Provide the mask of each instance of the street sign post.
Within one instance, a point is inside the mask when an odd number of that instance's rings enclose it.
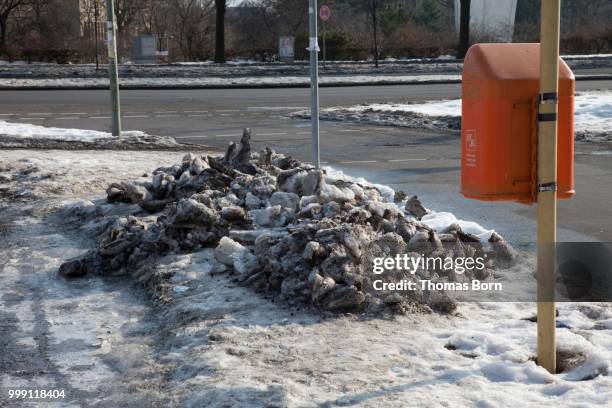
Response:
[[[294,43],[295,41],[293,36],[279,36],[279,57],[281,61],[286,62],[294,62]]]
[[[319,12],[321,20],[323,21],[327,21],[329,18],[331,14],[331,11],[328,5],[322,5]]]
[[[309,0],[309,27],[310,37],[308,50],[310,54],[311,86],[311,117],[312,139],[312,147],[313,163],[315,168],[320,169],[319,127],[319,104],[318,69],[318,53],[319,49],[318,44],[317,21],[317,0]]]
[[[538,221],[537,236],[538,246],[537,269],[537,290],[538,294],[537,313],[537,363],[553,374],[556,372],[556,361],[555,284],[555,251],[557,216],[557,159],[559,68],[560,0],[542,0],[541,5],[540,73],[540,79],[538,119],[537,188],[538,210]]]
[[[112,135],[120,137],[121,133],[120,102],[119,97],[118,70],[117,63],[116,27],[116,19],[114,7],[114,0],[106,0],[107,14],[107,34],[109,69],[112,116]]]
[[[326,5],[322,5],[319,11],[319,15],[322,21],[323,29],[323,67],[325,71],[326,69],[326,23],[329,18],[330,18],[331,12],[330,8]]]

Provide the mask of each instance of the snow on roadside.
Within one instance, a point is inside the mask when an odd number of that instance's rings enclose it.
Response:
[[[210,87],[271,86],[291,85],[296,86],[306,86],[310,84],[310,78],[305,76],[254,76],[250,77],[216,77],[194,78],[169,77],[157,78],[141,78],[129,77],[120,79],[121,86],[126,87]],[[321,76],[320,85],[369,84],[457,82],[461,80],[461,75],[445,74],[433,74],[429,75],[349,75]],[[0,88],[10,89],[25,88],[108,88],[108,78],[54,78],[38,79],[16,78],[1,78],[0,83]]]
[[[523,318],[534,315],[535,305],[525,303],[466,303],[459,306],[459,315],[451,317],[437,314],[398,316],[392,319],[375,318],[363,319],[351,315],[328,318],[309,311],[287,308],[211,272],[213,252],[207,250],[187,255],[168,255],[156,267],[170,275],[172,303],[158,308],[161,327],[142,327],[135,315],[123,323],[113,317],[110,334],[102,321],[98,335],[96,309],[85,306],[97,298],[78,298],[78,308],[90,313],[100,341],[61,360],[63,353],[52,354],[50,358],[59,365],[58,373],[73,383],[73,389],[104,390],[104,399],[112,405],[125,405],[127,399],[122,400],[120,382],[139,388],[133,373],[145,374],[155,360],[164,374],[163,392],[179,399],[178,405],[216,407],[245,406],[312,407],[346,405],[366,407],[439,406],[517,406],[532,407],[556,405],[605,406],[612,398],[612,379],[608,374],[612,358],[612,307],[608,304],[559,304],[560,320],[565,324],[558,331],[559,345],[565,351],[584,354],[586,360],[578,368],[557,376],[550,375],[531,361],[536,351],[536,324]],[[107,183],[137,177],[158,167],[180,161],[182,154],[162,152],[81,152],[13,150],[0,152],[0,163],[32,163],[43,173],[57,174],[52,178],[42,178],[28,185],[31,190],[54,200],[95,200],[103,197]],[[68,323],[73,314],[54,311],[51,342],[55,353],[71,334],[84,336],[83,344],[89,346],[91,334],[85,325],[76,333]],[[124,343],[131,333],[163,333],[165,339],[146,348]],[[54,244],[37,248],[37,260],[43,255],[58,265],[61,249]],[[57,296],[57,283],[40,292],[40,296]],[[53,300],[43,302],[46,312],[56,306]],[[43,275],[54,271],[34,268],[34,272]],[[145,389],[161,389],[155,382]],[[78,379],[87,378],[87,388]],[[21,247],[24,253],[35,248]],[[114,378],[109,369],[121,375]],[[119,310],[115,317],[124,318]],[[588,381],[577,380],[596,377]]]
[[[413,124],[418,125],[412,119],[416,120],[423,117],[429,117],[435,119],[429,123],[438,124],[438,128],[449,129],[449,125],[443,118],[451,118],[456,119],[461,117],[461,99],[450,100],[432,101],[421,103],[408,103],[366,104],[347,107],[335,107],[322,110],[323,117],[327,119],[340,119],[345,118],[367,122],[391,124],[402,126]],[[590,134],[605,134],[612,134],[612,92],[608,91],[578,92],[575,97],[575,132],[579,135],[583,135],[588,140]],[[416,114],[417,118],[411,117]]]
[[[90,142],[99,139],[105,139],[113,137],[111,133],[91,130],[51,127],[47,127],[24,123],[14,123],[0,120],[0,136],[6,136],[18,138],[50,139],[57,140]],[[145,136],[145,133],[140,131],[128,131],[123,133],[126,137],[133,136]]]
[[[405,104],[399,103],[392,103],[366,104],[354,106],[346,108],[339,107],[337,108],[329,108],[329,110],[335,109],[340,110],[345,109],[352,112],[377,112],[386,113],[390,112],[394,113],[401,112],[399,113],[408,112],[417,113],[430,116],[452,116],[456,117],[461,116],[461,99],[451,100],[433,101],[422,103]]]
[[[91,130],[68,128],[47,127],[24,123],[17,123],[0,120],[0,148],[7,148],[65,149],[100,149],[122,150],[133,149],[151,150],[161,148],[166,149],[179,150],[183,148],[173,137],[149,135],[141,131],[123,131],[121,138],[115,137],[110,133],[106,132]]]
[[[575,127],[577,131],[596,132],[612,132],[612,92],[594,92],[590,93],[580,93],[575,98]]]
[[[11,196],[21,197],[52,198],[56,195],[61,196],[63,200],[77,200],[95,195],[102,199],[109,182],[118,181],[127,178],[136,178],[151,170],[157,165],[171,164],[180,159],[184,153],[124,151],[103,152],[93,151],[37,150],[0,150],[0,172],[10,173],[13,166],[17,171],[18,179],[8,174],[0,178],[0,193],[10,192]],[[46,210],[37,206],[33,208],[40,211]]]
[[[306,76],[287,76],[272,75],[268,76],[232,77],[126,77],[120,78],[121,86],[127,88],[167,88],[254,87],[310,86],[310,78]],[[320,85],[336,86],[364,84],[370,85],[428,83],[461,83],[461,74],[433,74],[383,75],[363,74],[365,75],[329,75],[320,77]],[[102,78],[0,78],[0,89],[39,88],[71,88],[104,89],[109,87],[108,79]],[[609,77],[605,74],[594,74],[587,77]]]

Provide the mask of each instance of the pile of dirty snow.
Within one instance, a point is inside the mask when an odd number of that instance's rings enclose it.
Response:
[[[60,269],[60,275],[72,277],[95,273],[118,275],[129,274],[141,281],[156,284],[167,278],[154,272],[155,259],[169,254],[192,253],[206,247],[215,247],[213,273],[230,274],[239,282],[292,304],[311,305],[326,310],[372,311],[386,309],[401,311],[423,305],[442,311],[454,311],[455,305],[443,292],[417,291],[402,294],[373,291],[371,270],[373,258],[410,253],[446,257],[484,257],[487,261],[485,270],[460,275],[441,270],[419,270],[414,274],[401,270],[390,271],[389,278],[393,281],[438,278],[454,281],[490,278],[496,265],[512,263],[516,254],[501,237],[474,224],[463,225],[480,236],[464,230],[449,214],[429,212],[415,196],[409,198],[402,192],[384,191],[370,184],[332,177],[325,172],[266,148],[260,153],[251,152],[250,131],[246,130],[239,144],[231,143],[225,155],[220,157],[186,155],[181,163],[156,169],[149,181],[112,183],[107,190],[107,201],[138,204],[143,212],[111,220],[94,248],[84,256],[66,262]]]

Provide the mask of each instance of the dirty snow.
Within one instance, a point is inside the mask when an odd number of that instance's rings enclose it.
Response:
[[[0,163],[34,164],[46,177],[10,185],[13,189],[28,189],[35,202],[16,203],[0,199],[4,214],[11,214],[10,222],[22,225],[3,235],[0,251],[6,265],[0,266],[2,314],[2,339],[26,357],[15,365],[5,359],[12,355],[3,353],[2,387],[15,386],[65,387],[72,397],[61,406],[104,405],[182,406],[231,407],[317,407],[326,406],[401,407],[443,406],[472,407],[606,406],[612,398],[612,380],[609,374],[612,363],[612,308],[611,304],[559,304],[559,350],[583,357],[576,367],[553,377],[531,360],[536,352],[536,324],[524,319],[536,313],[534,303],[461,303],[456,317],[434,314],[362,319],[353,315],[330,317],[278,304],[211,272],[213,250],[206,250],[188,255],[170,255],[160,261],[157,268],[171,273],[172,303],[151,308],[122,281],[105,283],[96,278],[70,283],[55,278],[56,266],[83,248],[90,227],[63,229],[45,216],[69,200],[100,201],[109,182],[139,177],[157,167],[179,162],[181,153],[122,152],[0,151]],[[19,377],[14,371],[41,361],[44,365]],[[107,210],[130,212],[130,207],[107,206]]]
[[[311,78],[303,76],[270,76],[268,77],[216,77],[194,78],[171,77],[155,78],[120,78],[120,86],[125,87],[165,87],[169,88],[182,87],[188,88],[195,87],[222,87],[265,86],[308,86]],[[321,76],[320,85],[375,84],[399,83],[403,84],[418,83],[459,82],[461,75],[445,74],[432,74],[430,75],[381,75]],[[108,88],[109,84],[108,79],[104,78],[46,78],[42,79],[36,78],[32,79],[22,78],[1,78],[0,83],[0,88],[8,89],[29,88]]]
[[[349,107],[335,107],[322,110],[323,117],[331,119],[340,118],[346,113],[354,115],[354,119],[362,118],[362,120],[380,123],[403,125],[408,118],[401,116],[405,114],[415,114],[435,118],[448,117],[457,118],[461,117],[461,99],[434,101],[422,103],[408,103],[366,104]],[[575,131],[580,134],[599,133],[610,133],[612,129],[610,124],[612,120],[612,92],[608,91],[578,92],[575,97]],[[443,120],[440,126],[447,128]]]
[[[466,221],[458,219],[455,215],[449,212],[440,212],[430,209],[428,214],[421,219],[421,222],[438,232],[444,231],[453,224],[458,224],[464,232],[478,236],[482,242],[487,242],[495,231],[487,229],[475,222],[471,221]],[[331,180],[344,180],[358,183],[364,186],[370,186],[379,189],[384,197],[391,203],[394,201],[395,192],[391,187],[384,185],[372,183],[361,177],[354,177],[347,175],[341,171],[330,167],[323,167]],[[402,210],[402,204],[397,207]]]
[[[53,402],[45,401],[44,406],[72,407],[97,405],[110,406],[169,406],[169,396],[161,394],[165,369],[158,361],[155,352],[159,340],[156,334],[158,316],[152,313],[150,301],[143,291],[122,280],[103,280],[95,278],[74,282],[59,281],[56,276],[57,268],[67,258],[85,251],[90,235],[75,230],[69,220],[55,215],[60,208],[78,208],[86,212],[100,196],[107,181],[128,177],[139,178],[152,161],[165,163],[182,153],[94,152],[0,150],[0,256],[3,260],[0,270],[0,342],[2,349],[0,356],[0,406],[5,400],[7,387],[18,387],[65,390],[66,400]],[[42,402],[36,401],[22,406],[41,406]],[[121,209],[107,206],[108,214]]]
[[[71,141],[82,141],[86,142],[98,139],[104,139],[113,137],[111,133],[91,130],[76,129],[49,127],[23,123],[14,123],[0,120],[0,137],[5,136],[21,138],[49,139]],[[139,131],[124,132],[125,136],[144,136],[146,133]]]
[[[347,110],[355,112],[363,112],[368,111],[385,113],[388,112],[409,112],[432,116],[461,116],[461,99],[455,100],[432,101],[424,103],[404,104],[400,103],[378,104],[364,104],[346,108]],[[338,108],[330,108],[330,110],[335,109],[345,109],[340,107]]]
[[[17,123],[0,120],[0,147],[5,148],[67,149],[115,149],[119,150],[136,149],[146,150],[159,149],[179,150],[183,148],[174,138],[161,136],[149,135],[141,131],[122,131],[121,137],[114,137],[111,133],[99,131],[70,128],[47,127],[24,123]]]

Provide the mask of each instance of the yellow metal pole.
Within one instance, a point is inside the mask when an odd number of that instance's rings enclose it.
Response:
[[[556,372],[555,306],[554,296],[555,280],[555,252],[557,213],[557,116],[560,20],[560,0],[541,0],[540,99],[538,117],[538,227],[537,235],[538,245],[537,275],[538,289],[537,319],[538,333],[537,347],[538,363],[552,373]]]

